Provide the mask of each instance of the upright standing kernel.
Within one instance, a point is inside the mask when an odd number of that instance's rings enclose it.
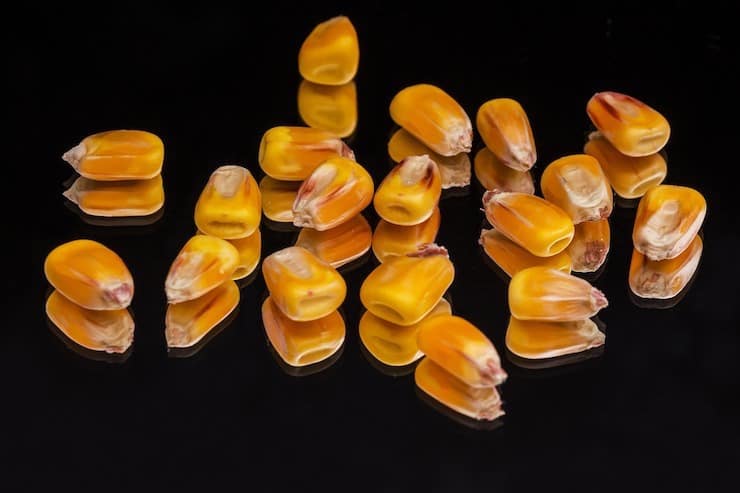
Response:
[[[298,58],[299,70],[302,77],[312,82],[329,85],[339,85],[344,84],[352,80],[356,74],[359,64],[359,45],[357,33],[349,18],[345,16],[338,16],[317,25],[304,41],[300,49]]]
[[[297,99],[299,115],[306,125],[310,127],[329,131],[340,137],[349,137],[354,131],[358,122],[356,85],[354,80],[342,85],[335,86],[316,84],[304,79],[299,86]]]
[[[479,108],[476,118],[476,126],[486,146],[504,164],[518,171],[525,172],[532,168],[537,159],[537,155],[533,136],[529,121],[524,110],[518,102],[512,99],[503,98],[489,100]]]
[[[557,205],[569,214],[575,224],[587,221],[596,221],[608,217],[611,213],[613,204],[611,187],[597,160],[589,155],[581,154],[568,156],[555,160],[545,168],[540,181],[543,196],[549,201]]]
[[[261,196],[259,188],[254,178],[246,168],[239,166],[221,166],[214,171],[196,203],[194,217],[198,229],[207,234],[226,239],[236,239],[250,236],[259,226],[261,218]]]
[[[412,226],[423,222],[431,216],[437,206],[441,192],[441,180],[438,165],[426,155],[420,156],[409,156],[395,166],[378,187],[373,200],[375,208],[381,218],[391,223],[404,226]]]

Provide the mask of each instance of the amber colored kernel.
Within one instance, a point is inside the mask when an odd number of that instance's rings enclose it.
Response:
[[[634,248],[629,271],[629,285],[633,293],[642,298],[663,299],[670,299],[679,294],[687,285],[698,268],[703,249],[703,242],[700,236],[696,235],[690,245],[681,254],[674,258],[658,261],[651,260]]]
[[[474,171],[477,179],[486,190],[494,190],[502,192],[517,192],[529,194],[534,194],[534,185],[531,173],[528,171],[519,171],[506,165],[499,159],[487,148],[482,148],[476,154],[474,160]]]
[[[238,280],[243,279],[250,275],[256,268],[261,257],[261,232],[258,228],[253,234],[247,237],[233,240],[226,240],[237,249],[239,256],[239,262],[232,276],[232,280]],[[197,234],[205,234],[199,230]]]
[[[345,16],[337,16],[321,23],[316,26],[304,41],[300,49],[298,57],[299,72],[303,78],[315,83],[329,85],[339,85],[344,84],[352,80],[357,72],[359,64],[359,43],[357,33],[349,18]]]
[[[390,223],[405,226],[412,226],[426,221],[433,213],[438,204],[441,193],[441,178],[437,164],[426,155],[420,156],[409,156],[394,167],[377,188],[373,201],[375,209],[381,218]]]
[[[63,193],[65,197],[78,206],[84,213],[95,216],[108,217],[129,217],[150,215],[162,208],[164,204],[164,190],[161,175],[157,175],[153,178],[144,180],[108,181],[99,181],[81,177],[77,178],[70,188]]]
[[[512,276],[525,268],[536,266],[544,266],[560,270],[567,273],[571,273],[571,258],[566,250],[549,257],[539,257],[532,254],[522,247],[510,240],[496,229],[481,230],[479,242],[490,259],[508,275]]]
[[[503,164],[520,172],[526,172],[533,166],[537,158],[535,143],[528,117],[520,104],[516,100],[505,98],[491,99],[479,107],[476,117],[476,126],[486,146]]]
[[[351,81],[343,85],[333,86],[317,84],[304,79],[299,86],[297,99],[299,114],[304,123],[310,127],[329,131],[340,137],[348,137],[354,132],[358,122],[357,99],[357,91],[355,82]]]
[[[378,223],[372,237],[372,245],[373,253],[380,262],[384,262],[387,258],[416,252],[422,245],[434,242],[440,226],[441,218],[438,206],[427,220],[414,226],[400,226],[381,219]]]
[[[259,226],[261,219],[261,195],[259,187],[251,173],[245,167],[228,165],[217,168],[211,175],[195,206],[194,218],[198,229],[205,233],[224,239],[234,239],[243,238],[253,234]]]
[[[605,344],[606,335],[598,329],[597,325],[590,319],[566,322],[532,321],[519,320],[511,316],[505,337],[507,349],[519,357],[530,359],[542,359],[556,357],[585,351]]]
[[[239,305],[240,293],[235,281],[227,281],[199,297],[185,302],[168,305],[165,324],[165,334],[168,348],[184,348],[193,346],[200,341],[232,312]]]
[[[293,216],[292,207],[299,188],[302,182],[298,181],[287,181],[274,179],[269,176],[265,176],[259,183],[262,201],[262,210],[265,216],[269,219],[276,222],[293,222]]]
[[[372,230],[365,217],[360,214],[332,229],[321,231],[309,228],[303,228],[298,235],[295,245],[306,249],[335,268],[342,266],[360,257],[370,249],[372,238]]]
[[[575,226],[575,233],[572,241],[566,250],[572,261],[572,271],[582,273],[597,271],[603,264],[610,249],[610,228],[608,219],[604,219],[597,221],[593,221],[583,222]]]

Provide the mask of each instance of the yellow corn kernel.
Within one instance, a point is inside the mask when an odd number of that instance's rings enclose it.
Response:
[[[134,293],[134,284],[131,274],[121,258],[114,252],[98,242],[83,239],[68,242],[58,246],[49,253],[45,260],[44,269],[46,277],[52,286],[61,294],[82,307],[91,310],[111,310],[127,308],[130,304]]]
[[[196,203],[194,217],[197,228],[207,234],[225,239],[235,239],[247,237],[252,234],[259,226],[261,218],[261,194],[258,186],[252,174],[245,167],[228,165],[217,168],[211,175],[209,180]]]
[[[400,226],[380,219],[373,234],[372,243],[373,253],[380,262],[384,262],[387,258],[417,252],[420,246],[435,241],[439,229],[441,218],[439,208],[436,207],[432,215],[425,221],[413,226]]]
[[[360,214],[332,229],[320,231],[309,228],[303,228],[298,235],[295,246],[303,247],[325,262],[329,263],[332,267],[337,268],[350,262],[360,257],[370,249],[372,237],[372,229],[365,218]]]
[[[452,315],[450,303],[442,297],[430,313],[423,318],[421,322],[408,326],[403,326],[395,324],[380,318],[366,310],[359,323],[359,333],[362,343],[372,356],[382,363],[389,366],[403,366],[408,365],[422,357],[423,353],[419,350],[417,342],[417,331],[420,324],[428,318],[441,315]]]
[[[168,348],[184,348],[193,346],[200,341],[235,309],[239,303],[240,293],[236,283],[232,281],[227,281],[200,297],[185,302],[168,305],[165,324],[165,334]]]
[[[486,190],[494,190],[504,192],[517,192],[529,194],[534,194],[534,184],[530,171],[519,171],[506,165],[499,159],[487,148],[482,148],[476,154],[474,161],[474,171],[477,179]]]
[[[173,262],[168,273],[165,283],[165,289],[168,302],[173,304],[188,301],[202,296],[233,277],[236,270],[240,263],[240,256],[237,248],[225,240],[207,235],[195,235],[185,244]]]
[[[358,120],[356,83],[352,81],[342,85],[335,86],[316,84],[304,79],[299,86],[297,99],[299,114],[304,123],[310,127],[328,131],[340,137],[346,137],[354,133]]]
[[[298,60],[300,74],[303,78],[315,83],[329,85],[340,85],[351,81],[357,73],[359,62],[359,43],[356,30],[347,16],[337,16],[317,25],[307,37],[300,48]]]
[[[370,174],[359,164],[348,158],[337,157],[329,159],[318,167],[314,171],[302,184],[297,194],[293,207],[294,226],[307,227],[323,231],[337,226],[357,215],[373,200],[374,185]]]
[[[409,156],[394,167],[378,187],[373,200],[376,211],[382,219],[391,223],[404,226],[411,226],[424,222],[432,215],[439,201],[441,193],[441,180],[439,170],[435,162],[425,155],[420,156]]]
[[[289,365],[299,367],[310,365],[327,359],[337,352],[343,344],[345,337],[345,323],[337,309],[317,319],[306,321],[294,321],[280,310],[270,295],[264,302],[262,306],[262,318],[266,333],[271,344],[280,357]]]
[[[672,185],[660,185],[647,191],[641,199],[637,210],[632,237],[635,249],[652,260],[662,260],[677,257],[688,247],[700,229],[706,214],[707,205],[705,199],[701,193],[692,188]]]
[[[293,126],[278,126],[270,129],[263,135],[259,146],[258,159],[259,165],[267,175],[277,180],[294,181],[302,181],[309,177],[314,170],[322,163],[332,157],[344,157],[354,160],[354,153],[336,134],[316,128]]]
[[[494,193],[489,191],[484,194],[483,201],[486,217],[490,224],[507,237],[534,255],[541,257],[547,257],[555,255],[565,250],[572,239],[574,232],[574,225],[569,215],[559,207],[544,199],[530,194],[511,192]]]
[[[260,229],[256,229],[250,236],[238,239],[230,240],[226,240],[236,248],[239,254],[239,262],[232,276],[233,281],[245,278],[251,274],[256,268],[259,263],[261,256],[261,247],[262,245]]]
[[[84,177],[77,178],[70,188],[63,193],[65,197],[78,206],[84,213],[95,216],[112,217],[121,217],[144,216],[152,214],[162,208],[164,204],[164,190],[161,175],[157,175],[153,178],[145,180],[101,181],[91,180]]]
[[[600,331],[592,320],[588,319],[566,322],[528,321],[520,320],[511,316],[505,338],[507,349],[519,357],[530,359],[542,359],[556,357],[581,352],[604,345],[606,335]]]
[[[476,118],[476,127],[486,146],[503,164],[518,171],[525,172],[532,168],[537,158],[536,148],[529,120],[522,106],[516,100],[505,98],[491,99],[480,106]]]
[[[554,161],[546,167],[542,175],[540,184],[544,198],[558,206],[568,213],[575,224],[587,221],[595,221],[609,217],[613,206],[613,200],[611,187],[597,160],[591,156],[583,154],[565,156]]]
[[[539,257],[532,254],[522,247],[512,241],[495,229],[481,230],[479,241],[488,257],[508,275],[512,276],[521,270],[529,267],[538,266],[550,267],[567,273],[571,273],[571,257],[564,251],[549,257]]]
[[[415,371],[415,382],[418,388],[437,401],[444,405],[461,414],[477,420],[483,420],[492,421],[504,414],[501,399],[495,387],[471,387],[451,374],[427,357],[422,359]]]
[[[134,334],[134,321],[127,309],[90,310],[80,306],[56,290],[48,298],[46,304],[46,314],[55,326],[66,336],[80,346],[95,351],[103,351],[107,353],[124,353],[132,345]]]
[[[584,152],[596,158],[599,163],[615,193],[621,197],[628,199],[638,198],[643,196],[647,190],[662,183],[667,173],[667,164],[660,152],[639,157],[630,157],[621,153],[600,134],[595,133],[589,136],[589,141],[585,144]]]
[[[642,298],[663,299],[673,298],[683,290],[691,279],[697,269],[702,254],[703,244],[701,237],[696,235],[688,248],[675,258],[658,261],[651,260],[635,249],[633,251],[629,273],[629,284],[633,293]]]
[[[62,159],[67,162],[82,176],[90,179],[102,181],[150,179],[160,174],[164,157],[164,145],[159,137],[149,132],[136,130],[114,130],[91,135],[83,139],[81,143],[64,153]]]
[[[388,153],[392,160],[397,163],[410,156],[428,155],[439,167],[443,190],[456,187],[465,187],[470,184],[471,174],[471,163],[467,152],[462,152],[452,156],[443,156],[434,151],[404,129],[400,127],[392,136],[388,143]]]
[[[663,115],[644,103],[630,96],[615,92],[601,92],[595,94],[588,102],[586,110],[589,117],[595,126],[618,151],[628,156],[645,156],[656,153],[664,147],[670,137],[670,125]]]
[[[326,316],[339,308],[346,296],[346,285],[344,279],[333,267],[302,247],[292,246],[275,252],[264,259],[262,269],[265,283],[272,299],[279,309],[289,318],[296,321],[306,321],[315,320]]]
[[[566,250],[572,261],[572,271],[581,273],[594,272],[602,266],[610,249],[610,227],[607,219],[603,219],[598,221],[593,221],[583,222],[575,226],[575,233],[572,241]]]
[[[600,310],[608,305],[608,301],[603,293],[594,287],[587,281],[555,269],[544,267],[532,267],[522,270],[513,276],[509,285],[508,294],[509,305],[512,316],[522,320],[557,321],[564,322],[582,320],[593,316]]]
[[[428,244],[420,248],[416,253],[389,258],[370,273],[363,283],[360,290],[360,298],[366,309],[378,317],[396,324],[406,326],[417,323],[430,312],[451,284],[454,277],[454,266],[448,257],[447,250],[434,244]]]
[[[298,181],[291,181],[277,180],[266,175],[259,183],[262,201],[262,210],[265,216],[269,219],[276,222],[293,222],[293,216],[292,207],[299,188],[302,182]]]
[[[428,84],[420,84],[407,87],[396,94],[390,105],[390,115],[394,122],[406,130],[433,150],[444,156],[451,156],[464,152],[470,152],[472,144],[472,125],[468,116],[460,105],[449,95],[438,87]]]

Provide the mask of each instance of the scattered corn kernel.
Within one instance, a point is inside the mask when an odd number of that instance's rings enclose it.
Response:
[[[357,72],[359,64],[359,43],[357,33],[349,18],[345,16],[337,16],[317,25],[307,37],[300,48],[298,60],[300,74],[303,78],[315,83],[329,85],[339,85],[344,84],[352,80]]]
[[[262,210],[265,216],[269,219],[276,222],[293,222],[293,216],[292,207],[299,188],[302,182],[298,181],[287,181],[274,179],[269,176],[265,176],[259,183],[262,201]]]
[[[518,171],[525,172],[532,168],[537,158],[536,149],[532,132],[528,118],[522,106],[516,100],[505,98],[491,99],[479,107],[476,118],[476,126],[486,146],[503,164]]]
[[[202,296],[182,303],[170,304],[167,309],[165,334],[168,348],[184,348],[193,346],[200,341],[235,309],[239,303],[240,293],[236,283],[232,281],[227,281]]]
[[[101,181],[91,180],[84,177],[77,178],[71,187],[63,193],[65,197],[78,206],[84,213],[95,216],[112,217],[123,217],[144,216],[152,214],[162,208],[164,204],[164,190],[161,175],[157,175],[153,178],[145,180]]]
[[[534,184],[530,171],[519,171],[506,165],[492,153],[489,149],[484,147],[478,151],[474,159],[474,169],[476,177],[483,187],[487,190],[494,190],[504,192],[517,192],[530,194],[534,194]]]
[[[479,241],[485,252],[507,275],[511,276],[528,267],[541,266],[557,269],[567,273],[571,273],[571,256],[565,251],[549,257],[539,257],[532,254],[522,247],[512,241],[495,229],[481,230]]]
[[[616,149],[623,154],[630,156],[644,156],[656,153],[664,147],[670,137],[670,126],[665,117],[646,104],[630,96],[615,92],[601,92],[595,94],[588,102],[586,110],[589,117],[595,126]]]
[[[391,118],[399,125],[436,152],[444,156],[451,156],[464,152],[470,152],[472,144],[472,125],[468,116],[460,105],[449,95],[441,89],[435,86],[427,84],[420,84],[407,87],[396,94],[390,105]]]
[[[425,221],[413,226],[400,226],[380,219],[373,234],[372,243],[373,253],[380,262],[384,262],[390,256],[404,255],[418,251],[419,247],[425,244],[434,242],[439,229],[441,218],[439,209],[437,206],[430,217]]]
[[[598,162],[594,157],[583,154],[565,156],[554,161],[546,167],[542,175],[540,184],[544,198],[558,206],[568,213],[575,224],[587,221],[596,221],[608,217],[611,213],[613,205],[612,191],[608,181]]]
[[[307,228],[301,229],[295,245],[306,249],[335,268],[342,266],[360,257],[370,249],[372,238],[372,229],[363,215],[358,215],[334,228],[323,231]]]
[[[508,294],[509,305],[512,316],[522,320],[555,321],[560,321],[564,322],[582,320],[593,316],[609,304],[603,293],[594,287],[587,281],[558,270],[545,267],[532,267],[522,270],[513,276],[509,285]]]
[[[404,226],[412,226],[423,222],[431,216],[438,204],[441,193],[441,180],[439,170],[435,162],[425,155],[420,156],[409,156],[394,167],[378,187],[373,200],[376,211],[382,219],[391,223]]]
[[[160,174],[164,157],[164,145],[159,137],[149,132],[136,130],[114,130],[91,135],[83,139],[81,143],[64,153],[62,159],[67,162],[82,176],[90,179],[102,181],[150,179]]]
[[[606,336],[600,331],[592,320],[588,319],[566,322],[530,321],[519,320],[511,316],[505,337],[507,349],[519,357],[530,359],[542,359],[556,357],[581,352],[604,345]]]
[[[304,123],[310,127],[329,131],[340,137],[347,137],[353,133],[358,121],[356,84],[353,80],[343,85],[335,86],[316,84],[304,79],[299,86],[298,93],[298,108],[299,114]]]
[[[673,298],[684,289],[696,271],[702,254],[703,244],[701,237],[696,235],[687,249],[675,258],[658,261],[651,260],[635,249],[633,251],[629,273],[629,284],[633,293],[642,298],[663,299]]]
[[[235,239],[247,237],[252,234],[259,226],[261,218],[261,196],[259,188],[252,174],[245,167],[228,165],[217,168],[211,175],[209,180],[196,203],[194,217],[197,228],[207,234],[225,239]]]
[[[593,221],[583,222],[575,226],[575,233],[572,241],[566,250],[572,261],[572,271],[581,273],[590,272],[594,272],[602,266],[610,249],[610,227],[607,219],[603,219],[598,221]]]

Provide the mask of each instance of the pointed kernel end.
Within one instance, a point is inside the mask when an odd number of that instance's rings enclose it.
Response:
[[[106,288],[103,292],[104,297],[113,305],[120,309],[127,308],[132,301],[134,289],[132,284],[128,283],[119,283],[119,284]]]
[[[493,201],[497,195],[504,192],[505,191],[500,189],[496,188],[491,190],[487,190],[484,194],[482,198],[482,202],[485,209],[489,203]]]
[[[505,382],[509,375],[500,367],[500,362],[492,358],[491,358],[486,361],[485,365],[487,381],[488,379],[490,381],[491,385],[496,386],[500,385]]]
[[[340,154],[341,156],[352,160],[355,161],[355,155],[352,149],[343,141],[342,141],[340,150]]]
[[[485,241],[484,239],[485,237],[492,229],[482,229],[480,235],[479,234],[478,244],[480,245],[484,245]]]
[[[592,286],[591,297],[592,303],[595,309],[600,310],[608,305],[608,301],[604,293],[598,289]]]
[[[478,416],[478,420],[493,421],[502,416],[505,415],[505,412],[500,404],[491,408],[484,409],[479,412]]]
[[[68,163],[77,171],[79,163],[86,153],[86,146],[82,143],[81,143],[66,152],[62,155],[62,159]]]
[[[407,254],[408,257],[429,257],[437,255],[442,255],[449,258],[448,250],[444,247],[433,243],[428,243],[419,245],[417,251]]]
[[[62,195],[71,202],[79,206],[78,194],[77,181],[75,181],[66,191],[62,192]]]
[[[166,343],[168,348],[185,348],[191,346],[192,342],[187,332],[184,327],[168,325],[165,330]]]
[[[600,131],[596,130],[598,131],[593,131],[588,135],[587,139],[590,141],[599,140],[604,139],[603,135]]]

